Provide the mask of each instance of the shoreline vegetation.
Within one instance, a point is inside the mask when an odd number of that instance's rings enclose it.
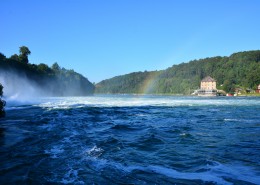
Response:
[[[145,95],[154,95],[177,96],[190,95],[199,88],[201,80],[206,76],[210,76],[217,80],[217,88],[219,92],[224,92],[230,95],[245,96],[260,96],[255,90],[260,83],[260,50],[247,51],[235,53],[227,57],[218,56],[209,58],[201,59],[175,65],[164,70],[156,71],[135,72],[119,76],[104,80],[96,84],[89,82],[87,78],[73,70],[68,70],[59,66],[56,61],[50,68],[48,65],[41,63],[37,65],[29,63],[28,56],[32,53],[27,46],[20,46],[19,55],[15,54],[8,58],[4,54],[0,53],[0,77],[5,83],[1,82],[4,86],[9,83],[13,86],[13,91],[16,91],[15,87],[25,83],[20,79],[27,79],[26,84],[21,88],[25,90],[21,93],[26,93],[31,85],[33,90],[37,89],[40,96],[83,96],[97,94],[122,94]]]
[[[5,116],[5,109],[4,111],[5,102],[6,101],[2,100],[3,92],[3,87],[1,83],[0,84],[0,118]]]
[[[198,97],[198,95],[186,94],[141,94],[131,93],[133,94],[129,93],[96,93],[93,95],[119,95],[124,96],[124,95],[128,96],[126,95],[141,96],[179,96],[194,97]],[[259,96],[260,98],[260,93],[249,93],[247,94],[242,94],[236,95],[232,94],[232,97],[257,97]],[[203,96],[206,98],[210,98],[219,97],[219,95],[217,96]],[[221,95],[221,97],[228,97],[225,95]]]
[[[41,63],[37,65],[29,63],[28,56],[31,52],[26,46],[22,46],[19,51],[20,53],[19,55],[15,54],[8,58],[4,54],[0,53],[0,76],[3,81],[3,86],[6,86],[6,84],[12,84],[12,92],[18,92],[22,91],[21,94],[30,94],[29,90],[30,91],[35,94],[37,93],[38,96],[80,96],[93,95],[95,87],[89,80],[82,75],[78,73],[73,70],[68,70],[59,66],[56,61],[50,68],[48,65]]]
[[[187,63],[181,63],[160,71],[153,71],[135,72],[124,75],[114,77],[100,82],[96,84],[95,93],[100,94],[163,94],[165,95],[170,94],[177,95],[175,94],[189,95],[199,88],[200,82],[205,76],[212,76],[217,82],[217,89],[233,95],[237,93],[250,96],[260,83],[260,50],[254,50],[252,51],[245,51],[231,54],[229,57],[225,56],[223,57],[219,56],[196,60],[193,60]]]
[[[242,94],[236,95],[240,97],[242,96],[255,97],[260,97],[260,93],[249,93],[247,94]]]

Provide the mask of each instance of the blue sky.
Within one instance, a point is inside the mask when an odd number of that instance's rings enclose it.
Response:
[[[161,70],[176,64],[202,58],[216,56],[228,56],[234,52],[260,49],[260,0],[254,0],[128,0],[7,0],[0,0],[0,20],[1,24],[0,35],[0,52],[9,57],[15,53],[19,53],[19,46],[26,45],[32,52],[28,59],[34,64],[45,63],[51,66],[54,62],[58,62],[60,66],[77,71],[85,76],[92,82],[96,82],[119,75],[137,71],[152,70]]]

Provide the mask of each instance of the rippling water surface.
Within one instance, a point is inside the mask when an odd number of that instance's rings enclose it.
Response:
[[[68,98],[46,98],[24,102],[8,102],[6,118],[0,120],[0,184],[260,184],[260,98],[234,97],[218,97],[210,98],[159,96],[138,96],[123,95],[115,96],[72,97]]]

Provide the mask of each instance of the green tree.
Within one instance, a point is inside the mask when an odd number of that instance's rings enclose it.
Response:
[[[16,61],[20,61],[19,56],[16,54],[14,54],[9,58]]]
[[[24,46],[21,46],[19,50],[20,53],[19,58],[21,62],[28,63],[29,62],[28,57],[29,54],[30,56],[31,52],[28,47]]]
[[[40,64],[39,64],[37,68],[38,68],[38,70],[46,74],[50,73],[51,71],[51,70],[48,66],[48,65],[42,63]]]
[[[94,85],[88,81],[88,79],[72,70],[66,70],[65,68],[61,68],[56,62],[52,67],[52,68],[47,65],[42,63],[38,65],[34,64],[28,64],[23,62],[28,62],[28,56],[31,52],[26,46],[20,47],[20,52],[19,56],[15,54],[10,58],[6,58],[2,55],[0,55],[0,60],[1,56],[6,59],[1,60],[0,61],[0,70],[7,71],[11,71],[19,76],[25,76],[28,81],[31,82],[41,89],[44,95],[49,96],[79,96],[92,95],[94,92]],[[10,75],[8,79],[12,80]]]
[[[255,51],[240,52],[233,54],[229,57],[214,57],[190,61],[189,63],[182,63],[178,65],[174,65],[165,70],[160,71],[135,73],[119,76],[106,80],[104,80],[96,84],[96,92],[99,93],[139,93],[138,89],[143,89],[148,80],[153,79],[152,87],[151,85],[148,92],[146,89],[145,93],[156,93],[187,94],[199,88],[200,82],[205,76],[210,76],[217,80],[217,84],[219,88],[223,89],[227,92],[234,92],[234,87],[249,88],[255,88],[260,82],[260,64],[259,66],[260,58],[260,49]],[[150,73],[152,75],[146,75]]]
[[[6,58],[6,56],[4,54],[0,53],[0,61],[4,61]]]
[[[52,71],[53,70],[56,72],[60,71],[61,69],[57,62],[56,62],[52,65],[51,69],[52,67]]]
[[[229,80],[225,80],[223,86],[223,90],[227,92],[234,92],[235,86],[236,85]]]
[[[3,87],[1,83],[0,86],[0,118],[5,116],[4,105],[5,107],[5,101],[1,99],[1,98],[3,94]]]

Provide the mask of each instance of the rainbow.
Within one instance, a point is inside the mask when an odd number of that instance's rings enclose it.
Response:
[[[154,92],[154,90],[158,77],[160,73],[161,72],[150,72],[152,73],[148,74],[144,81],[142,83],[139,89],[140,94],[152,94],[150,93]]]

